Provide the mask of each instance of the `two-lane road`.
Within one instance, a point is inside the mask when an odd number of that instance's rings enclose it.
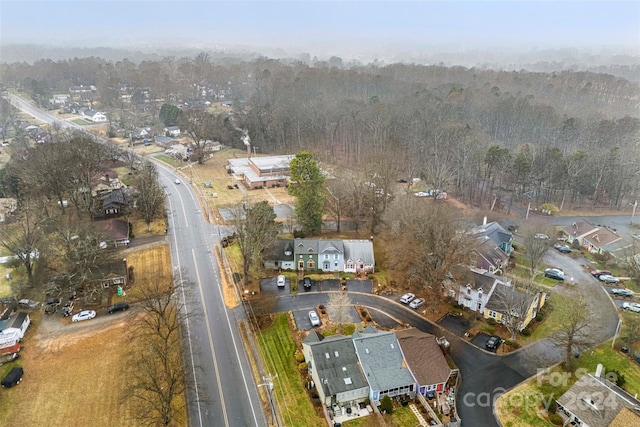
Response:
[[[199,315],[189,318],[186,337],[187,362],[191,365],[187,377],[193,384],[193,389],[188,397],[190,426],[220,426],[228,427],[265,426],[266,422],[262,410],[256,384],[253,380],[234,312],[226,308],[223,299],[220,277],[213,247],[219,241],[219,229],[206,221],[193,190],[189,185],[174,183],[175,176],[171,169],[159,166],[160,181],[166,188],[169,213],[169,231],[172,249],[172,262],[175,274],[188,276],[183,278],[194,284],[188,288],[194,293],[195,307],[189,307]]]

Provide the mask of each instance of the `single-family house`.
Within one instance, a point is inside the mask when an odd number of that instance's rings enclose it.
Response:
[[[599,225],[595,225],[585,220],[579,220],[563,228],[563,234],[569,243],[573,244],[575,243],[587,249],[589,252],[602,254],[605,252],[614,252],[619,249],[621,244],[626,245],[623,241],[623,238],[614,231],[604,226]]]
[[[107,118],[105,114],[101,112],[98,112],[94,110],[84,108],[86,109],[82,109],[81,113],[83,117],[90,121],[98,123],[102,123],[107,121]]]
[[[369,386],[360,365],[351,336],[335,335],[326,337],[316,331],[312,331],[302,343],[305,360],[316,387],[321,402],[327,407],[342,412],[343,408],[348,408],[366,400],[369,396]]]
[[[454,289],[450,289],[451,296],[455,297],[457,293],[457,300],[458,304],[476,312],[483,313],[490,296],[493,292],[495,288],[499,283],[506,284],[508,280],[490,273],[485,270],[474,268],[464,270],[461,278],[456,282],[460,283],[457,292]]]
[[[496,243],[487,236],[482,236],[477,238],[473,245],[473,252],[475,255],[475,267],[483,269],[495,274],[503,273],[508,265],[509,257]]]
[[[295,270],[296,266],[294,262],[294,256],[293,247],[294,243],[293,239],[277,239],[270,247],[265,249],[263,254],[264,266],[267,269],[282,270]]]
[[[640,401],[605,378],[602,378],[596,374],[586,374],[581,377],[561,396],[556,400],[558,413],[566,420],[564,425],[572,425],[586,427],[632,426],[640,425]],[[597,371],[601,370],[600,364]]]
[[[520,331],[527,327],[530,322],[535,318],[539,310],[544,304],[546,300],[546,293],[518,288],[515,284],[508,282],[496,281],[497,285],[493,289],[484,308],[483,315],[487,319],[491,318],[500,323],[514,326]]]
[[[294,259],[296,263],[298,271],[311,270],[318,270],[319,239],[306,239],[298,238],[294,240]]]
[[[394,332],[397,338],[409,368],[416,380],[414,390],[424,396],[444,392],[451,377],[458,371],[451,368],[444,355],[436,337],[414,328]]]
[[[122,215],[127,212],[133,201],[133,198],[130,194],[128,188],[122,187],[122,188],[106,192],[99,196],[96,201],[97,205],[98,205],[95,213],[95,217],[110,217]]]
[[[137,128],[133,130],[130,134],[130,138],[134,140],[138,140],[146,138],[150,136],[151,132],[151,128],[147,127],[143,128]]]
[[[6,331],[2,330],[4,331],[0,331],[0,355],[7,354],[12,354],[20,351],[20,336],[18,332],[14,330],[10,331]]]
[[[163,129],[163,133],[164,132],[166,136],[172,137],[176,137],[180,136],[181,132],[180,128],[177,126],[168,126]]]
[[[156,144],[162,147],[166,148],[175,146],[180,144],[180,142],[176,139],[172,137],[166,136],[156,136],[154,139]]]
[[[114,218],[97,221],[95,221],[97,227],[101,228],[103,230],[105,237],[105,241],[101,243],[101,247],[105,248],[110,247],[114,247],[125,246],[129,244],[129,222],[125,219]]]
[[[69,92],[73,94],[86,94],[91,93],[97,91],[97,88],[93,85],[83,86],[85,85],[81,85],[77,86],[74,86],[70,87]]]
[[[484,238],[488,238],[495,243],[496,247],[503,251],[506,255],[510,255],[513,249],[512,242],[513,244],[513,237],[512,233],[505,229],[498,223],[494,221],[489,223],[486,222],[486,216],[482,225],[472,228],[471,233],[474,237],[485,240]]]
[[[380,405],[380,399],[386,395],[390,397],[407,395],[411,397],[415,397],[415,387],[416,381],[410,370],[400,347],[398,340],[393,332],[378,331],[373,326],[369,326],[362,331],[353,332],[352,338],[360,364],[370,388],[369,399],[376,405]]]

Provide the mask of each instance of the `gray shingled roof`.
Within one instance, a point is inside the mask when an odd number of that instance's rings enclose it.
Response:
[[[337,335],[326,337],[320,342],[313,342],[309,344],[313,357],[315,371],[320,381],[326,396],[333,396],[340,393],[352,390],[362,389],[368,385],[363,373],[359,366],[358,359],[351,337]]]
[[[592,427],[607,427],[625,406],[638,411],[640,408],[640,402],[632,396],[613,384],[606,380],[590,374],[582,376],[574,385],[557,400],[557,402],[576,416],[583,422]]]
[[[499,245],[503,243],[508,242],[512,239],[512,233],[504,229],[501,225],[494,221],[487,224],[475,227],[472,232],[476,237],[485,236],[489,237],[492,241]]]
[[[319,251],[319,239],[306,239],[296,238],[294,241],[294,254],[317,254]]]
[[[390,332],[379,332],[375,333],[355,332],[352,336],[356,351],[367,380],[372,390],[376,391],[380,391],[410,386],[416,383],[408,368],[397,339],[394,333]]]
[[[366,264],[375,264],[374,256],[373,243],[368,240],[343,240],[344,248],[344,256],[345,260],[360,261],[364,262]]]

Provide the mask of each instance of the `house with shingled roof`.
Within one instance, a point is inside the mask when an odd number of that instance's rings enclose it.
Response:
[[[380,399],[386,395],[391,397],[408,395],[410,397],[415,397],[415,379],[408,366],[396,335],[392,332],[379,331],[369,326],[362,331],[353,332],[352,338],[360,365],[370,388],[369,399],[376,405],[380,405]]]
[[[305,360],[316,387],[321,402],[328,407],[341,406],[350,407],[366,400],[369,395],[369,386],[360,367],[358,358],[351,337],[342,335],[324,336],[316,331],[312,331],[302,344]]]
[[[416,380],[414,390],[424,396],[438,392],[444,392],[450,378],[457,373],[457,370],[451,369],[435,336],[426,333],[414,328],[394,332],[397,338],[410,370]]]
[[[557,400],[557,411],[565,420],[565,425],[571,424],[581,426],[595,427],[626,426],[640,425],[640,401],[608,380],[597,375],[585,374],[562,395]],[[598,370],[602,370],[600,364]]]

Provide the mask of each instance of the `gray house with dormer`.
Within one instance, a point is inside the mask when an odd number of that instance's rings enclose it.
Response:
[[[305,360],[316,387],[321,402],[328,407],[341,406],[350,407],[366,400],[369,395],[369,386],[360,367],[358,358],[351,337],[342,335],[324,336],[316,331],[312,331],[302,343]]]

